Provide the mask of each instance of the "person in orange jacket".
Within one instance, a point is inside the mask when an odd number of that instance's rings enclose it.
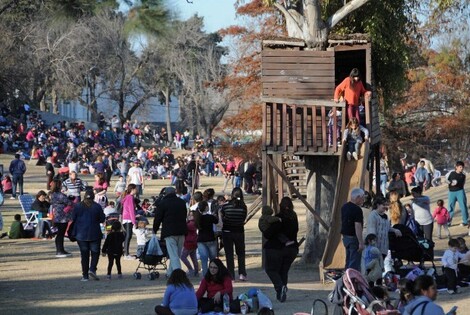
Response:
[[[360,116],[359,112],[360,98],[364,95],[370,98],[371,92],[365,89],[360,78],[360,74],[359,69],[355,68],[351,70],[349,77],[346,78],[336,87],[334,95],[334,100],[337,104],[339,102],[340,96],[343,96],[346,102],[347,106],[348,120],[355,116],[360,123]]]

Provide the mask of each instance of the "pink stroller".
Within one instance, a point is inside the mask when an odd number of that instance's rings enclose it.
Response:
[[[342,277],[336,281],[334,291],[330,294],[330,299],[337,307],[343,309],[341,314],[376,315],[386,315],[399,314],[399,312],[395,310],[389,310],[385,304],[385,302],[377,299],[371,291],[369,286],[366,280],[361,273],[353,269],[347,269]]]

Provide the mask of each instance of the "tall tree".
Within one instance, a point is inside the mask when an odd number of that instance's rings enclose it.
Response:
[[[225,91],[224,80],[226,73],[226,66],[221,63],[221,58],[226,54],[226,49],[219,45],[221,38],[216,34],[208,34],[203,31],[203,18],[194,16],[186,21],[175,21],[174,27],[171,36],[166,38],[165,44],[169,47],[168,54],[170,70],[175,73],[181,84],[182,102],[180,106],[183,123],[194,128],[192,132],[199,133],[203,136],[211,136],[212,131],[222,118],[228,107],[229,103],[228,95]]]

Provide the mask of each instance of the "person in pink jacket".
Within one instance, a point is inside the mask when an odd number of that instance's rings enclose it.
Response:
[[[126,190],[123,194],[121,198],[122,210],[122,221],[124,229],[126,235],[124,243],[124,259],[127,260],[135,259],[134,257],[129,255],[129,248],[130,242],[132,238],[132,231],[133,227],[136,223],[135,205],[134,198],[137,193],[137,186],[134,184],[129,184]]]
[[[441,228],[443,227],[447,235],[447,238],[450,238],[450,233],[448,227],[448,223],[450,219],[450,216],[448,211],[444,206],[444,201],[440,199],[437,202],[437,206],[433,212],[433,217],[438,226],[438,238],[441,239]]]

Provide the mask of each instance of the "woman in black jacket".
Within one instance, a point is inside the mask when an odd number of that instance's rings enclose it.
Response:
[[[42,227],[41,232],[41,237],[44,238],[49,237],[47,238],[52,238],[52,232],[50,226],[50,221],[47,220],[48,215],[50,206],[50,202],[47,199],[47,194],[44,190],[40,190],[37,194],[35,199],[31,206],[31,209],[40,213],[42,218],[41,223]]]
[[[276,291],[276,299],[282,303],[286,301],[287,294],[288,273],[291,265],[295,259],[298,253],[298,244],[297,240],[298,226],[298,220],[290,197],[283,197],[280,203],[280,211],[276,216],[282,221],[272,223],[262,234],[267,240],[263,246],[263,250],[266,258],[265,263],[265,271],[272,282]]]

